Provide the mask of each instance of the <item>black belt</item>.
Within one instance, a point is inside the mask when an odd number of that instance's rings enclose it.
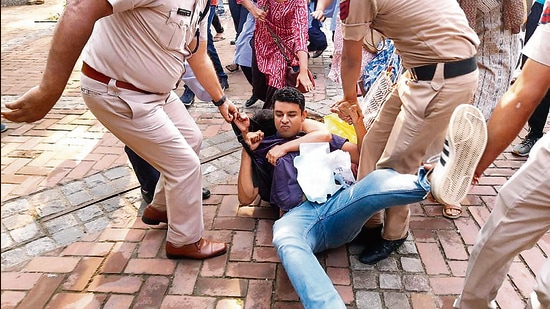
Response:
[[[467,74],[472,72],[477,69],[477,62],[476,55],[470,58],[452,62],[448,62],[444,63],[444,78],[450,78],[459,76]],[[410,69],[413,78],[417,80],[422,80],[427,81],[432,80],[437,66],[437,64],[431,64],[413,68]]]

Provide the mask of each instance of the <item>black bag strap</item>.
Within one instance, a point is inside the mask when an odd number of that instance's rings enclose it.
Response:
[[[205,17],[209,15],[210,8],[211,4],[211,0],[207,0],[206,6],[205,7],[202,12],[202,13],[199,14],[199,22],[198,20],[199,24]]]
[[[211,3],[211,0],[207,0],[206,5],[202,12],[200,13],[199,14],[199,18],[198,23],[200,23],[203,19],[209,15]],[[197,29],[195,35],[197,44],[191,53],[194,54],[197,50],[199,46],[199,38],[200,32],[198,28]]]
[[[298,57],[291,48],[286,45],[286,44],[282,43],[280,37],[276,35],[276,33],[272,30],[268,24],[267,20],[264,24],[266,28],[277,45],[284,58],[288,65],[289,66],[293,65],[292,64],[292,63],[288,56],[286,51],[287,51],[297,59],[298,59]]]

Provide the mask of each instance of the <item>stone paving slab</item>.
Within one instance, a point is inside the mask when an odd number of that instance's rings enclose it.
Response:
[[[276,214],[266,204],[239,205],[235,194],[240,151],[231,128],[209,102],[197,102],[189,110],[205,136],[201,156],[204,185],[211,189],[213,195],[203,203],[206,236],[227,241],[231,247],[226,255],[203,261],[166,259],[164,249],[166,225],[148,226],[140,222],[140,212],[143,208],[137,182],[120,143],[87,110],[79,94],[79,64],[77,64],[62,98],[45,119],[31,124],[8,123],[9,130],[2,134],[1,214],[2,308],[183,308],[302,308],[271,244],[271,230]],[[464,201],[464,215],[455,221],[441,217],[441,205],[426,201],[411,206],[411,231],[404,245],[387,259],[373,266],[362,264],[357,260],[362,245],[352,244],[317,255],[349,308],[449,308],[461,287],[469,253],[479,230],[489,216],[495,196],[502,185],[526,160],[512,156],[508,149],[494,163]],[[40,22],[59,12],[63,6],[61,0],[52,0],[38,6],[2,7],[2,69],[1,98],[3,106],[37,83],[43,69],[55,23]],[[550,234],[546,235],[536,246],[521,253],[515,261],[497,297],[500,308],[521,308],[534,283],[534,276],[550,252]],[[310,67],[317,76],[315,91],[306,95],[309,113],[317,118],[327,114],[329,104],[341,97],[341,88],[326,78],[330,62],[330,48],[320,58],[310,59]],[[241,106],[251,94],[249,86],[241,71],[229,74],[228,96]],[[231,63],[234,49],[229,43],[234,33],[230,17],[223,16],[226,40],[216,43],[223,65]],[[245,111],[253,112],[262,106],[257,104]]]

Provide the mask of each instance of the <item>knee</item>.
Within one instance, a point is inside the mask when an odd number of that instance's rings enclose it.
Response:
[[[293,228],[288,224],[276,222],[273,228],[273,238],[272,242],[280,256],[284,251],[286,249],[291,248],[308,247],[305,240],[300,236],[300,232]]]
[[[191,136],[186,138],[187,142],[195,152],[197,154],[198,154],[202,146],[203,136],[202,137],[202,132],[198,128],[192,132],[194,133],[189,135]]]

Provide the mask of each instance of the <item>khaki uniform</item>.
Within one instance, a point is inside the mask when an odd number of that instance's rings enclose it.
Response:
[[[401,56],[404,68],[408,69],[398,82],[398,86],[383,105],[375,122],[363,140],[359,170],[359,178],[363,177],[375,169],[384,168],[392,168],[401,173],[414,173],[431,146],[439,152],[442,148],[446,129],[451,115],[457,105],[471,102],[478,83],[478,72],[475,68],[469,73],[445,79],[443,64],[474,57],[479,40],[476,34],[469,26],[463,11],[455,0],[438,1],[426,0],[411,1],[403,0],[380,0],[376,1],[356,0],[346,0],[341,3],[340,10],[344,40],[361,40],[372,33],[371,27],[394,41],[395,46]],[[409,206],[391,207],[385,211],[383,238],[389,240],[403,239],[408,234]],[[418,80],[410,69],[435,63],[436,67],[432,80]],[[373,226],[381,223],[381,213],[372,217],[367,225]]]
[[[477,239],[470,256],[463,289],[459,300],[455,304],[456,308],[468,309],[487,308],[492,308],[492,302],[496,297],[499,289],[503,282],[514,259],[521,251],[530,249],[550,230],[550,135],[546,134],[535,144],[530,153],[529,158],[524,164],[504,185],[499,192],[493,210],[491,214],[479,233]],[[526,56],[535,61],[550,67],[550,12],[550,6],[545,5],[546,23],[542,20],[536,31],[528,42],[523,52]],[[538,273],[534,290],[530,302],[530,308],[550,308],[550,257],[540,269],[532,270]]]
[[[207,17],[199,23],[199,16],[207,5],[207,0],[186,1],[166,0],[110,0],[114,14],[101,19],[95,24],[93,33],[83,53],[83,61],[95,71],[96,78],[82,75],[81,84],[83,99],[91,111],[108,130],[158,170],[161,174],[151,206],[162,211],[167,210],[168,222],[167,240],[177,247],[199,241],[204,231],[202,205],[202,178],[198,154],[202,141],[202,133],[173,90],[184,72],[184,60],[192,55],[192,49],[189,45],[200,29],[199,44],[206,44],[207,34]],[[118,81],[128,83],[138,90],[130,90]],[[102,83],[97,76],[101,75],[108,77]]]

